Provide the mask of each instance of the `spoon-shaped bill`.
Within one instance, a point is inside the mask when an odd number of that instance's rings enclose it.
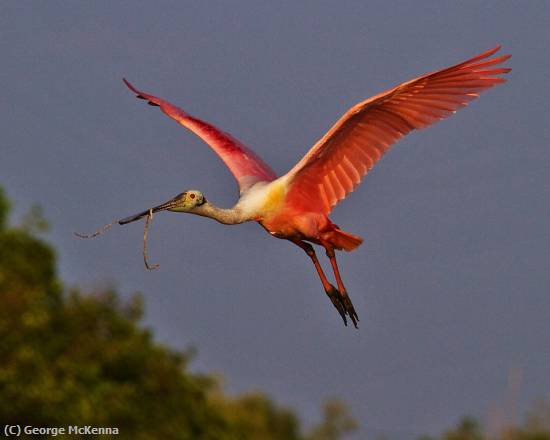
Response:
[[[154,213],[161,211],[166,210],[174,206],[174,204],[178,198],[174,198],[162,204],[150,209],[148,209],[140,213],[118,220],[118,225],[124,225],[138,220],[148,215],[151,210]]]
[[[118,220],[118,224],[120,225],[124,225],[138,220],[148,215],[149,211],[149,209],[138,214],[124,218],[125,219]]]

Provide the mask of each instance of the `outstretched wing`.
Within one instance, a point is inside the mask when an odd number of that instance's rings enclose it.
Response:
[[[238,182],[241,193],[258,181],[272,181],[277,177],[272,169],[255,153],[229,134],[220,130],[213,125],[192,116],[181,109],[162,99],[140,91],[124,78],[124,83],[136,94],[138,98],[147,100],[150,105],[159,106],[164,113],[194,133],[207,143],[218,155],[229,169]]]
[[[498,46],[462,63],[416,78],[355,105],[315,144],[301,161],[286,174],[289,179],[289,189],[285,202],[306,211],[329,213],[333,207],[356,187],[367,173],[389,148],[394,143],[413,130],[424,128],[451,115],[477,97],[483,91],[507,80],[498,75],[510,72],[510,68],[495,67],[510,58],[510,54],[489,58],[499,50]]]

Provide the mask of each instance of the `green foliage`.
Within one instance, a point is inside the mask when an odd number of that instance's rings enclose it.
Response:
[[[509,426],[505,424],[497,427],[499,431],[490,436],[483,431],[482,427],[478,421],[470,417],[466,417],[460,420],[456,427],[447,431],[439,437],[442,440],[509,440],[550,440],[550,404],[542,399],[534,405],[522,426]],[[424,436],[417,440],[434,440],[434,437]]]
[[[0,189],[0,231],[4,230],[7,226],[8,222],[8,216],[10,208],[10,204],[5,194],[4,190],[1,186]]]
[[[45,232],[49,230],[49,225],[47,221],[44,216],[42,205],[34,204],[24,216],[21,222],[21,227],[25,230],[30,233],[40,233]]]
[[[340,428],[351,420],[346,412],[330,410],[322,426],[336,426],[333,436],[304,437],[301,433],[298,419],[293,411],[278,406],[264,394],[257,393],[231,398],[222,393],[214,377],[190,373],[186,368],[191,354],[176,352],[155,342],[151,333],[139,325],[143,309],[141,298],[137,296],[122,304],[114,290],[84,294],[77,289],[68,292],[57,277],[55,253],[50,245],[32,235],[41,229],[31,219],[31,227],[7,228],[9,204],[0,190],[0,420],[11,423],[41,427],[66,427],[70,425],[105,427],[118,427],[120,439],[266,440],[319,440],[340,438],[339,434],[350,430]],[[41,214],[36,212],[31,217],[41,219]]]
[[[212,432],[223,420],[208,402],[208,380],[200,376],[185,373],[187,357],[154,343],[150,333],[138,327],[137,321],[140,317],[139,301],[124,307],[113,291],[84,296],[79,291],[63,292],[55,271],[55,254],[49,246],[23,229],[9,229],[0,232],[0,338],[2,342],[0,350],[0,419],[35,426],[66,426],[70,425],[115,426],[120,429],[123,438],[211,439],[220,438]]]
[[[443,436],[443,440],[483,440],[483,436],[480,424],[474,418],[468,417],[464,417],[459,423],[457,427],[451,430],[446,432]]]
[[[322,423],[313,429],[307,440],[335,440],[339,439],[344,435],[352,432],[356,430],[358,426],[356,420],[351,417],[348,409],[343,403],[335,399],[331,399],[326,402],[324,406],[324,419]]]
[[[525,423],[522,427],[511,429],[508,436],[510,440],[550,440],[550,402],[542,400],[538,400],[528,413]]]
[[[550,432],[550,402],[543,400],[538,400],[528,413],[525,425],[525,428],[530,431],[537,432]]]
[[[299,431],[299,423],[297,417],[291,410],[279,407],[265,395],[261,393],[251,393],[232,399],[225,396],[218,391],[212,397],[212,401],[224,416],[224,420],[230,431],[234,433],[236,439],[259,440],[267,439],[274,440],[298,440],[303,439]]]

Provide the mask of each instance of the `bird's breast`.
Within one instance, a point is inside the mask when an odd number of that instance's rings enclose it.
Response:
[[[248,190],[241,198],[238,205],[246,214],[252,218],[259,219],[263,218],[281,210],[283,206],[287,190],[287,185],[279,179],[269,183],[258,183]]]
[[[269,186],[269,187],[265,194],[262,206],[262,211],[270,212],[278,210],[282,207],[286,194],[286,186],[281,182],[274,182],[274,184]]]

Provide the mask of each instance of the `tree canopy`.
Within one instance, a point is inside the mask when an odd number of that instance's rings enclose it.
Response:
[[[149,439],[153,438],[207,440],[336,440],[355,428],[356,424],[342,404],[336,401],[326,402],[325,419],[308,433],[304,433],[296,412],[277,404],[266,395],[258,392],[235,397],[225,395],[214,375],[189,373],[190,353],[177,352],[154,341],[153,334],[139,325],[143,310],[141,298],[137,295],[124,304],[114,290],[83,293],[77,288],[67,289],[57,276],[55,249],[36,234],[46,226],[38,208],[32,208],[20,226],[9,226],[10,204],[0,187],[0,421],[24,426],[47,427],[79,426],[118,427],[120,439]]]
[[[262,392],[251,392],[235,397],[226,395],[215,375],[191,373],[187,367],[193,355],[189,352],[177,352],[155,341],[152,333],[139,324],[143,314],[142,298],[137,295],[123,303],[115,290],[83,292],[77,288],[67,289],[58,277],[55,249],[38,235],[48,227],[39,207],[33,207],[18,226],[10,225],[9,217],[11,204],[0,186],[0,422],[38,427],[62,427],[73,426],[118,427],[120,439],[267,440],[339,440],[358,427],[343,402],[329,400],[324,404],[322,422],[306,431],[294,411],[278,404]],[[505,440],[550,440],[550,404],[541,400],[532,409],[521,426],[512,426],[502,423],[489,434],[477,420],[468,417],[437,437],[423,436],[422,440],[480,440],[501,438]]]

